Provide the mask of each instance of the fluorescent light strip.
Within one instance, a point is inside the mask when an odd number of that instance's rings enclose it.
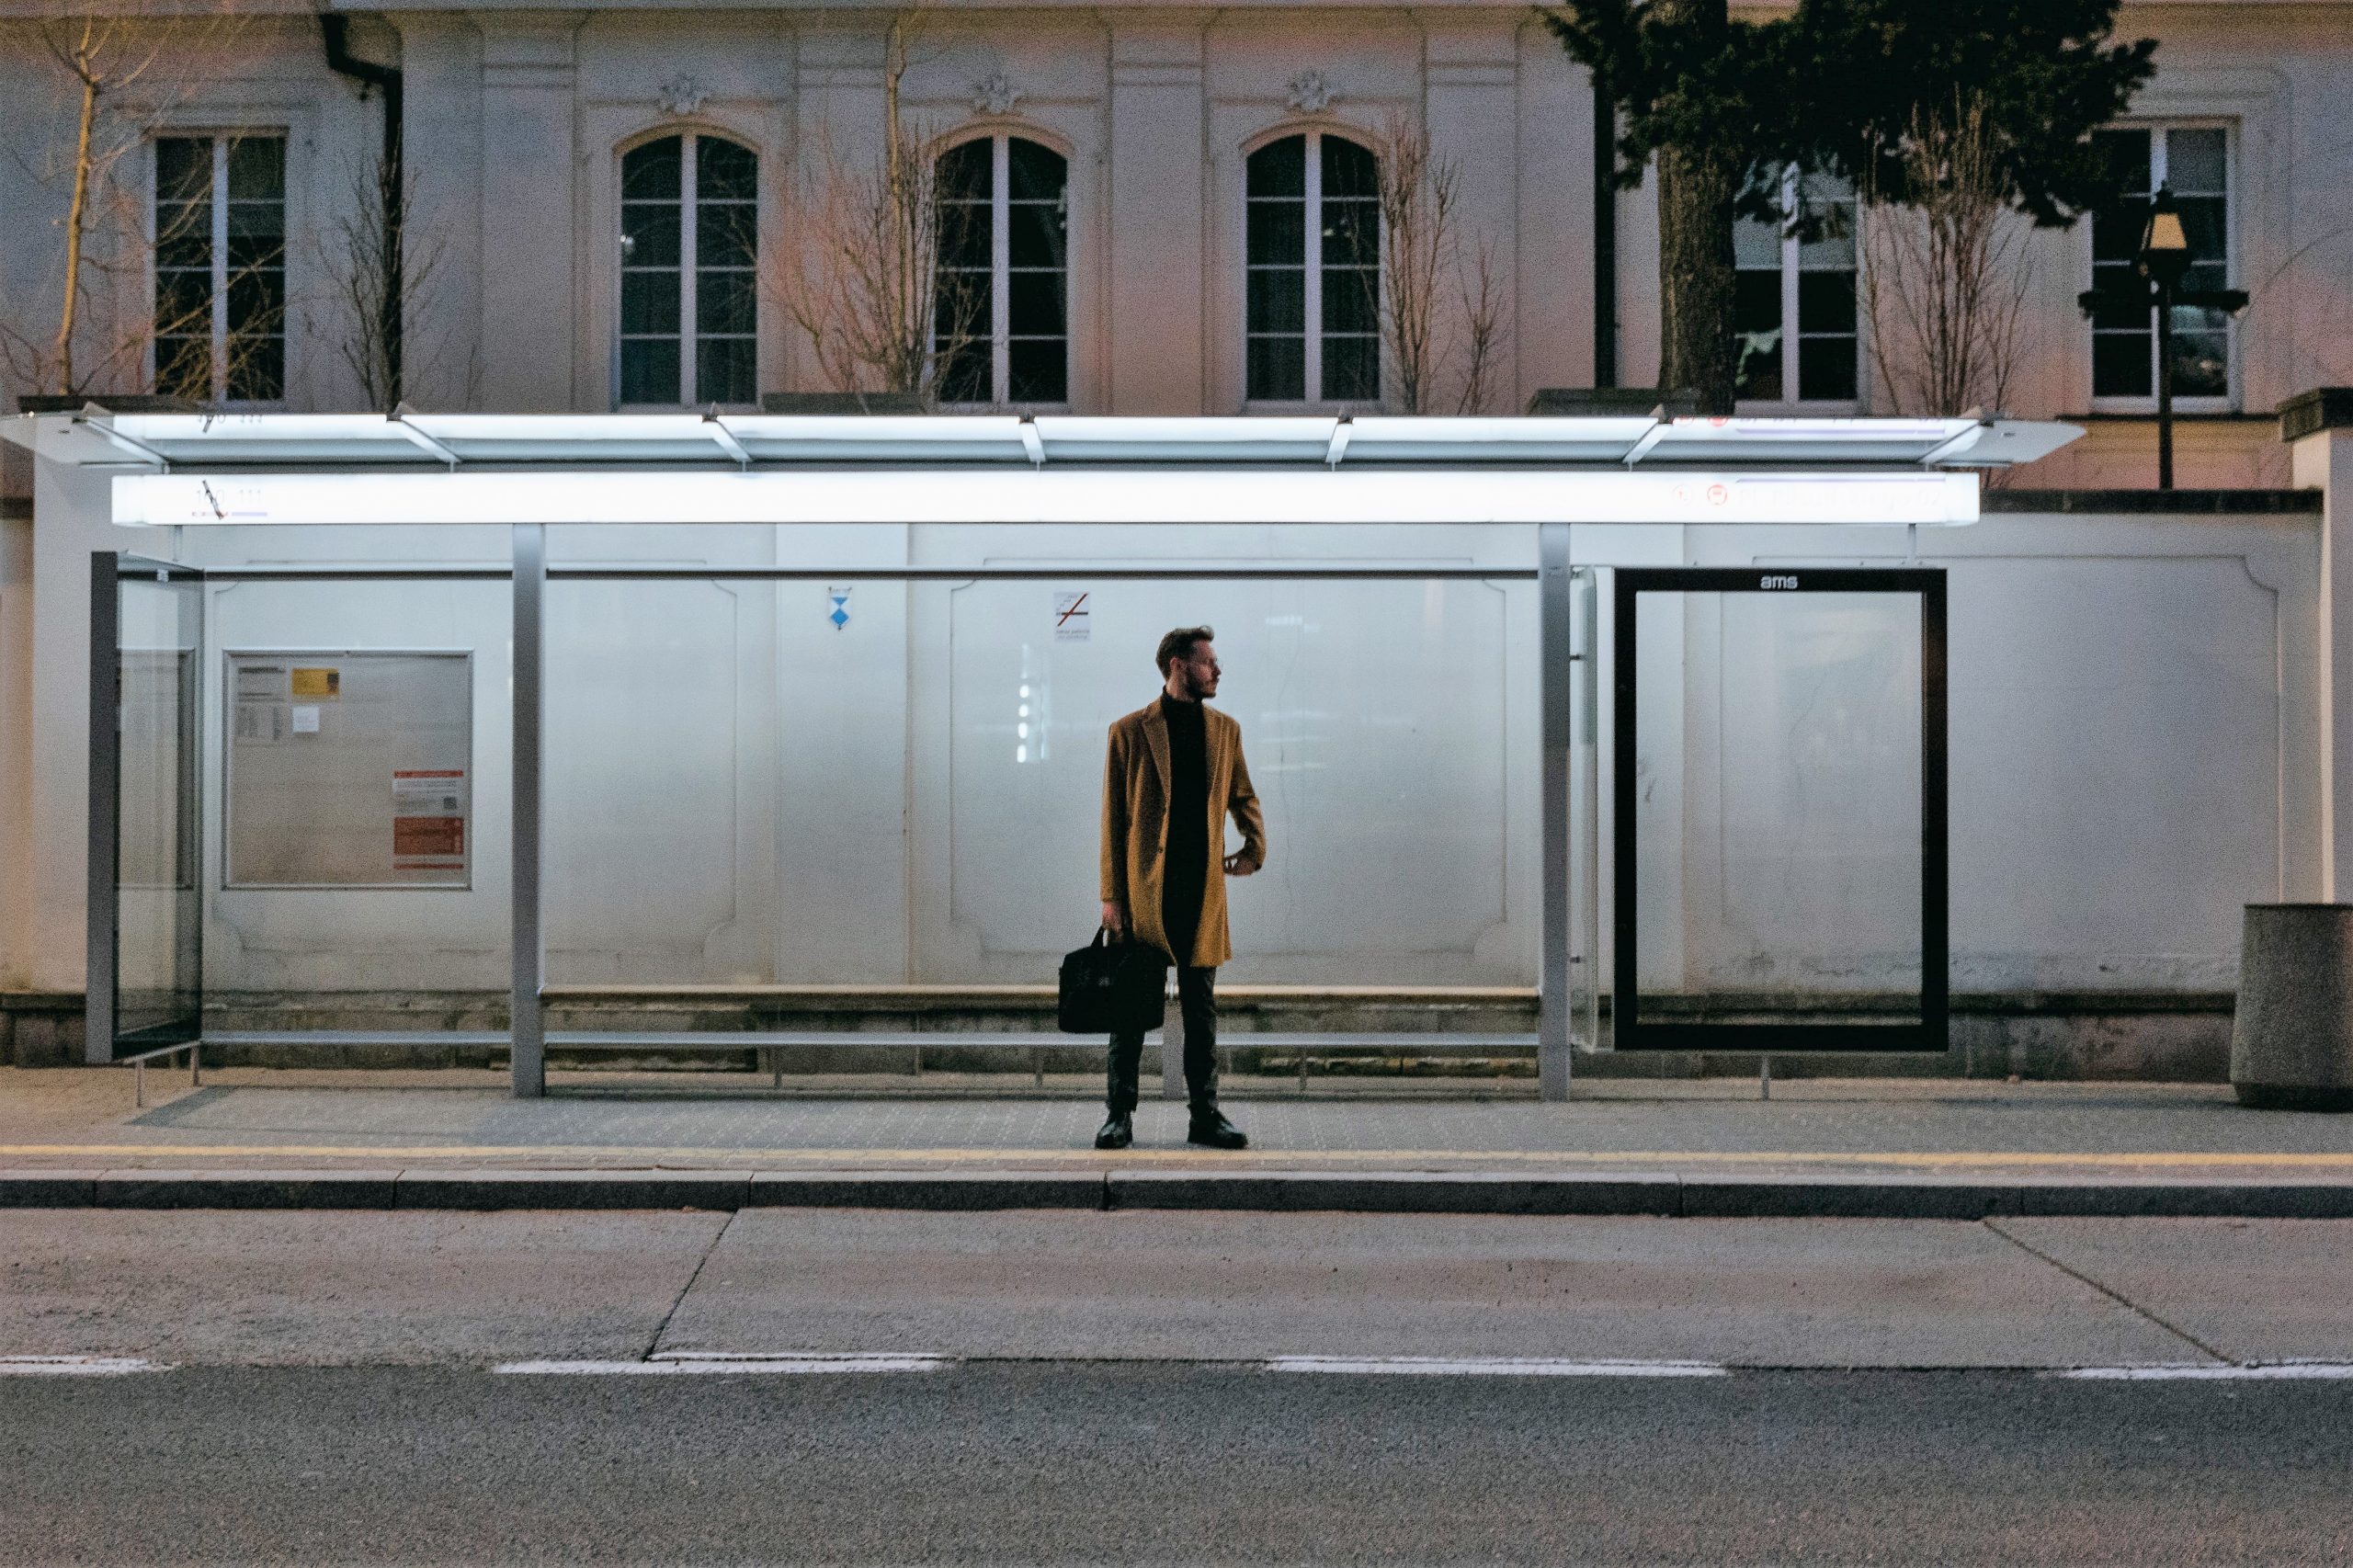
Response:
[[[430,472],[213,475],[127,474],[113,478],[113,522],[155,526],[257,526],[745,523],[1378,524],[1591,523],[1599,524],[1969,524],[1979,517],[1978,482],[1974,474],[1542,471],[1459,472],[1438,469],[1186,470],[1040,469],[871,468],[867,470]]]
[[[68,1376],[114,1376],[169,1370],[169,1366],[142,1358],[72,1355],[0,1357],[0,1376],[41,1377]]]
[[[1262,1365],[1268,1371],[1384,1375],[1670,1378],[1703,1378],[1729,1376],[1729,1369],[1720,1363],[1691,1361],[1597,1360],[1499,1358],[1362,1358],[1289,1356],[1270,1358]]]
[[[2353,1381],[2353,1363],[2292,1362],[2246,1365],[2220,1365],[2210,1363],[2175,1364],[2068,1369],[2049,1375],[2073,1381]]]
[[[934,1371],[953,1364],[950,1358],[930,1354],[793,1352],[762,1355],[679,1355],[642,1361],[543,1359],[496,1364],[491,1371],[502,1375],[626,1376],[710,1375],[777,1375]]]

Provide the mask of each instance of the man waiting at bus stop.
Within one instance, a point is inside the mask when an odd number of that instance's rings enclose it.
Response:
[[[1246,1147],[1247,1138],[1216,1105],[1215,969],[1231,956],[1224,878],[1251,876],[1266,863],[1267,843],[1259,803],[1249,780],[1236,720],[1207,706],[1222,674],[1207,625],[1173,630],[1161,640],[1154,658],[1165,683],[1155,701],[1109,727],[1102,811],[1100,890],[1102,925],[1156,949],[1176,966],[1189,1109],[1188,1142],[1228,1150]],[[1125,1148],[1132,1142],[1143,1030],[1115,1033],[1110,1039],[1107,1119],[1095,1140],[1097,1149]],[[1244,838],[1240,851],[1223,855],[1223,821],[1229,812]]]

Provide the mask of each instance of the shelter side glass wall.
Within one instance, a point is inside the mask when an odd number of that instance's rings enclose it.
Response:
[[[118,576],[119,784],[117,798],[116,1037],[119,1050],[193,1038],[200,1027],[202,972],[198,758],[203,608],[201,585],[188,577],[160,580],[157,572],[127,560]]]

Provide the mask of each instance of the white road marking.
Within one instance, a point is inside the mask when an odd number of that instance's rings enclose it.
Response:
[[[112,1376],[167,1370],[169,1366],[142,1358],[68,1355],[0,1357],[0,1376]]]
[[[951,1364],[950,1358],[933,1354],[789,1352],[764,1354],[722,1354],[666,1353],[644,1361],[540,1359],[502,1363],[492,1368],[494,1373],[505,1375],[754,1375],[935,1371]]]
[[[2048,1374],[2061,1379],[2088,1381],[2353,1381],[2353,1364],[2312,1362],[2246,1365],[2221,1365],[2202,1363],[2069,1369]]]
[[[1287,1355],[1271,1358],[1262,1364],[1269,1371],[1405,1375],[1681,1378],[1728,1376],[1729,1369],[1722,1364],[1698,1361],[1605,1360],[1495,1358],[1355,1358]]]

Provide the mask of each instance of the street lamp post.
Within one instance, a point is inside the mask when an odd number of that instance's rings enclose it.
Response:
[[[2180,285],[2193,261],[2175,196],[2162,186],[2151,199],[2134,261],[2139,284],[2087,290],[2079,295],[2079,306],[2087,317],[2106,306],[2153,310],[2155,313],[2159,489],[2174,488],[2172,408],[2174,374],[2173,312],[2177,306],[2222,310],[2235,314],[2246,306],[2248,294],[2239,290],[2183,290]]]

